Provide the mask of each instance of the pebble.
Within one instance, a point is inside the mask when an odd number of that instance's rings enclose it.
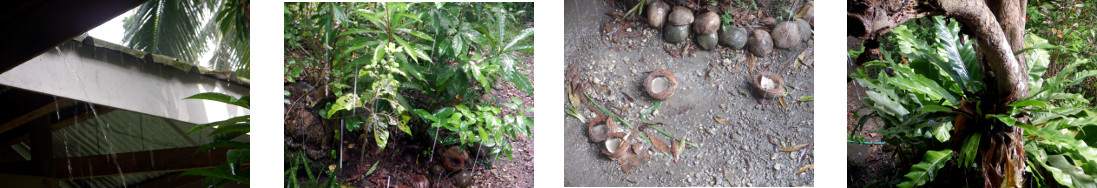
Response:
[[[783,166],[779,163],[775,163],[774,168],[776,170],[781,170],[781,169]]]

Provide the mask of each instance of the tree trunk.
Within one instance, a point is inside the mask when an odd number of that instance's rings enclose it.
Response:
[[[977,52],[980,56],[984,79],[988,87],[983,99],[987,105],[982,109],[989,114],[1000,114],[1009,109],[1005,105],[1029,96],[1027,69],[1024,60],[1024,54],[1013,54],[1024,47],[1025,10],[1026,0],[847,0],[847,31],[849,35],[865,40],[873,40],[911,19],[929,16],[944,15],[955,19],[963,25],[965,31],[975,39]],[[1022,185],[1025,153],[1022,144],[1022,130],[994,120],[982,118],[983,114],[978,114],[974,125],[969,125],[959,132],[980,132],[987,136],[982,137],[978,157],[984,175],[984,187],[1017,187]]]

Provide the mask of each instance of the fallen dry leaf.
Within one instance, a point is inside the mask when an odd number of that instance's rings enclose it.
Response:
[[[677,53],[677,50],[671,49],[669,48],[667,44],[663,44],[663,49],[669,54],[673,57],[677,58],[681,58],[682,57],[681,54]]]
[[[755,56],[751,53],[747,53],[749,57],[749,62],[748,60],[749,65],[748,72],[753,74],[754,73],[755,61],[756,60]]]
[[[804,148],[809,144],[799,144],[799,145],[783,148],[782,148],[779,150],[783,152],[787,152],[796,151]]]
[[[336,165],[332,164],[334,165],[329,165],[328,168],[329,170],[334,171],[336,167]]]
[[[659,139],[646,132],[643,133],[648,136],[648,137],[651,141],[653,146],[658,150],[664,153],[672,153],[669,151],[671,151],[665,143]]]
[[[731,123],[718,116],[713,116],[713,119],[719,123],[727,125],[732,125]]]
[[[678,143],[675,147],[674,151],[675,163],[678,164],[680,157],[680,155],[685,146],[686,140],[686,139],[684,136]]]
[[[795,174],[799,175],[800,174],[802,173],[813,169],[813,164],[809,164],[803,167],[799,168]]]
[[[788,107],[785,103],[783,99],[783,97],[779,98],[778,98],[780,103],[782,106],[782,107],[787,109]]]
[[[352,149],[355,148],[356,145],[352,143],[348,145],[348,149]]]

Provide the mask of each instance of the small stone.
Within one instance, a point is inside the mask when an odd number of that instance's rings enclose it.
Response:
[[[781,170],[782,166],[783,167],[780,163],[776,163],[774,166],[774,169],[777,170]]]

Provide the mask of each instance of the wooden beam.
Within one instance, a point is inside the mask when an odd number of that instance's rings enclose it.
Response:
[[[21,141],[25,141],[29,140],[29,134],[32,127],[30,126],[19,126],[9,131],[0,133],[0,142],[7,146]],[[93,113],[90,113],[90,109],[85,112],[73,117],[58,121],[50,126],[51,130],[55,131],[75,124],[78,122],[82,122],[95,117]],[[95,107],[97,114],[106,114],[115,110],[116,108],[100,105],[96,105]]]
[[[56,111],[59,106],[66,106],[72,103],[73,101],[69,99],[63,98],[59,98],[56,101],[43,106],[19,117],[0,125],[0,133],[3,133],[22,125],[35,120],[38,118]]]
[[[133,187],[140,188],[146,187],[163,188],[190,187],[201,184],[204,177],[200,176],[195,176],[191,175],[185,176],[180,176],[181,173],[171,173],[163,176],[145,181],[133,186]]]
[[[3,182],[3,187],[43,187],[54,188],[59,187],[58,179],[50,177],[35,176],[31,176],[11,174],[0,174],[0,182]]]
[[[177,172],[198,169],[212,168],[226,161],[227,148],[219,148],[196,153],[197,147],[178,148],[114,154],[117,156],[107,155],[102,155],[66,158],[56,158],[52,160],[54,177],[66,179],[79,179],[115,176],[122,174],[154,173],[159,172]],[[22,161],[0,164],[0,173],[27,174],[26,169],[34,167],[30,161]]]
[[[33,126],[31,133],[31,141],[30,148],[32,156],[31,161],[36,165],[34,170],[38,172],[38,175],[53,177],[53,167],[55,163],[51,161],[54,157],[53,150],[52,130],[47,125],[49,124],[49,120],[45,118],[40,118],[26,126]]]
[[[54,159],[54,171],[57,178],[76,179],[90,178],[119,175],[119,169],[124,174],[167,172],[177,172],[198,169],[212,168],[226,161],[227,148],[220,148],[196,153],[197,147],[180,148],[124,153],[120,153],[115,157],[104,155]],[[69,169],[68,161],[71,161],[71,174]]]

